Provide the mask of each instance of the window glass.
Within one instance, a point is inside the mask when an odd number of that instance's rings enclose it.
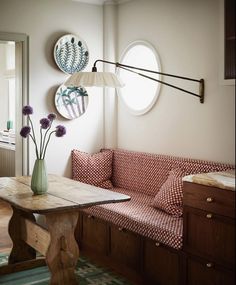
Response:
[[[6,69],[9,70],[14,70],[15,68],[15,43],[13,42],[8,42],[8,44],[6,46]]]
[[[15,129],[15,78],[10,78],[8,82],[8,86],[9,106],[9,113],[8,117],[11,122],[12,120],[13,125],[13,129]]]
[[[138,115],[143,114],[149,110],[150,110],[156,101],[159,94],[160,88],[160,83],[151,80],[143,77],[139,75],[119,68],[118,73],[125,85],[124,87],[119,89],[119,91],[124,102],[127,105],[131,112]],[[120,63],[146,69],[157,71],[161,72],[159,58],[155,50],[149,43],[142,41],[136,41],[127,47],[122,56]],[[133,70],[146,75],[161,80],[160,75],[156,74],[132,69]]]

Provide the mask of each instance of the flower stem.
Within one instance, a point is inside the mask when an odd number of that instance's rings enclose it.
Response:
[[[55,129],[53,132],[52,130],[48,137],[44,150],[44,152],[42,158],[43,160],[45,157],[45,156],[48,144],[50,140],[52,133],[56,132]]]
[[[37,158],[39,159],[38,147],[37,146],[35,134],[33,125],[29,115],[28,114],[28,118],[31,125],[33,135],[34,136],[30,135],[35,145],[36,153]]]
[[[51,128],[52,124],[52,120],[48,129],[47,129],[44,135],[42,146],[42,153],[41,154],[43,159],[44,148],[47,134]]]
[[[40,159],[42,159],[42,127],[40,127]]]
[[[33,141],[35,146],[37,159],[39,159],[38,151],[36,142],[34,138],[31,134],[28,135],[32,138],[32,142]]]

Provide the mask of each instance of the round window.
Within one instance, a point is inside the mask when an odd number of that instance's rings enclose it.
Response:
[[[161,84],[157,82],[128,71],[127,70],[119,69],[118,72],[120,77],[125,84],[125,87],[118,89],[124,102],[128,107],[133,114],[140,115],[145,113],[150,110],[158,98]],[[140,68],[161,72],[160,61],[157,53],[153,47],[149,43],[142,41],[135,41],[127,47],[121,57],[120,63],[123,64],[133,66]],[[156,79],[161,80],[160,75],[148,72],[131,69],[135,71]]]

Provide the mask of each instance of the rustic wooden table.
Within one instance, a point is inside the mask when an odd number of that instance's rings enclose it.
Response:
[[[0,178],[0,198],[10,204],[13,210],[13,214],[9,223],[9,234],[13,242],[13,247],[8,260],[8,265],[0,267],[0,275],[30,268],[41,265],[46,262],[51,273],[50,285],[71,285],[78,284],[76,278],[74,271],[79,257],[79,248],[74,236],[74,232],[78,221],[79,209],[95,205],[110,203],[121,202],[130,200],[129,196],[107,190],[75,181],[70,179],[54,175],[49,175],[49,189],[46,195],[34,195],[30,188],[30,177],[8,177]],[[41,214],[45,216],[46,224],[45,228],[36,223],[33,213]],[[46,258],[36,258],[36,251],[40,252]]]

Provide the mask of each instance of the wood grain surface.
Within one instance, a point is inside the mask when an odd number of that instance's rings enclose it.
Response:
[[[83,183],[67,178],[54,175],[49,175],[49,188],[47,193],[43,195],[34,195],[30,187],[31,177],[27,176],[17,177],[10,177],[0,178],[0,199],[5,201],[16,207],[29,212],[43,214],[52,211],[72,210],[72,209],[88,207],[90,206],[108,203],[121,202],[130,200],[129,196]]]

